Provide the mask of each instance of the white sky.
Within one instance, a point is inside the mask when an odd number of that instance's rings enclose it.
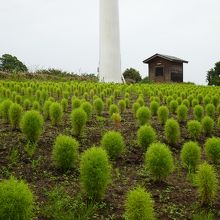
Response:
[[[172,55],[188,60],[189,64],[184,64],[184,81],[191,81],[200,84],[205,84],[206,71],[213,67],[216,62],[220,60],[220,0],[119,0],[120,4],[121,50],[123,70],[129,67],[133,67],[139,70],[143,77],[147,75],[147,66],[142,63],[143,60],[157,53]],[[57,68],[74,72],[85,72],[92,73],[96,72],[99,58],[99,0],[0,0],[0,54],[9,53],[16,56],[26,64],[30,69],[43,68]]]

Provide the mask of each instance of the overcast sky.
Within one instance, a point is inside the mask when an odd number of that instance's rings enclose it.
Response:
[[[191,81],[200,84],[205,84],[206,73],[220,58],[220,0],[119,0],[120,4],[121,50],[122,58],[122,66],[123,70],[129,67],[133,67],[139,70],[143,77],[147,75],[147,66],[141,62],[156,53],[171,55],[188,60],[189,64],[184,64],[184,81]],[[30,69],[49,68],[57,68],[74,72],[96,72],[99,59],[99,0],[0,0],[0,54],[9,53],[16,56],[26,64]]]

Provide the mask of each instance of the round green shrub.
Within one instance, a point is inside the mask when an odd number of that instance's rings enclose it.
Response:
[[[202,125],[202,129],[205,135],[211,135],[213,131],[214,127],[214,123],[213,119],[208,116],[206,116],[202,119],[201,123]]]
[[[213,118],[214,116],[215,110],[215,106],[212,104],[207,104],[205,108],[206,111],[206,115]]]
[[[193,99],[192,102],[192,107],[194,107],[199,104],[199,103],[198,99]]]
[[[168,143],[172,144],[176,144],[179,141],[180,137],[180,130],[179,123],[174,119],[169,119],[166,121],[165,128],[165,136],[168,142]]]
[[[206,96],[205,97],[203,100],[205,106],[211,102],[211,100],[209,96],[208,95]]]
[[[214,106],[217,107],[219,102],[219,96],[217,95],[214,96],[213,95],[211,101]]]
[[[207,139],[205,145],[205,152],[208,159],[215,164],[219,164],[220,162],[220,138],[214,137]]]
[[[53,102],[48,100],[46,101],[45,102],[43,106],[43,115],[46,121],[49,117],[49,114],[50,106]]]
[[[157,114],[158,109],[159,107],[159,103],[155,101],[152,101],[150,104],[150,110],[153,116],[156,116]]]
[[[111,166],[109,162],[107,153],[104,149],[95,147],[92,147],[84,152],[81,157],[80,168],[80,179],[83,190],[84,190],[88,197],[97,200],[101,199],[104,195],[111,180]]]
[[[41,134],[43,130],[44,121],[42,116],[41,115],[38,111],[30,110],[32,111],[27,111],[23,116],[20,123],[20,127],[22,131],[22,132],[31,143],[35,143],[38,141],[39,137]]]
[[[155,180],[159,181],[163,180],[170,174],[171,174],[174,168],[174,164],[172,154],[170,150],[165,144],[159,143],[154,143],[150,145],[150,146],[147,150],[147,151],[145,155],[145,166]]]
[[[51,104],[49,110],[49,115],[52,125],[59,125],[62,120],[63,116],[63,111],[62,107],[59,103],[55,102]]]
[[[128,220],[154,220],[155,218],[154,207],[154,202],[151,197],[151,194],[144,190],[146,189],[139,187],[135,188],[137,189],[130,190],[127,194],[125,204],[125,219]]]
[[[193,110],[194,116],[195,119],[199,121],[201,121],[204,115],[204,110],[202,106],[200,105],[196,105]]]
[[[81,106],[84,111],[86,112],[88,120],[91,119],[92,113],[92,106],[89,102],[85,101],[87,102],[83,102]]]
[[[94,101],[94,107],[97,114],[97,115],[101,115],[104,109],[104,103],[101,98],[96,98]]]
[[[19,181],[13,178],[8,179],[10,180],[4,180],[0,182],[0,218],[6,220],[25,220],[32,219],[33,215],[34,201],[33,195],[29,188],[27,184],[22,181]]]
[[[119,110],[120,108],[120,113],[123,113],[124,112],[126,108],[126,104],[125,100],[121,100],[118,102]]]
[[[187,168],[190,173],[193,172],[193,174],[196,170],[196,168],[200,161],[201,157],[201,150],[198,144],[195,142],[194,142],[191,141],[184,144],[182,149],[181,152],[181,159],[183,166]]]
[[[217,125],[219,129],[220,127],[220,117],[218,117]]]
[[[188,109],[190,107],[190,103],[188,99],[184,99],[182,102],[182,104],[186,106]]]
[[[26,111],[30,109],[31,103],[29,99],[25,99],[23,103],[23,107],[25,111],[26,109]]]
[[[139,103],[137,102],[135,102],[132,106],[132,111],[134,114],[135,116],[137,111],[140,107],[141,107]]]
[[[114,113],[119,113],[119,110],[117,105],[113,104],[111,104],[109,108],[109,113],[111,117]]]
[[[187,130],[191,138],[195,140],[195,139],[199,138],[199,137],[201,134],[202,130],[202,126],[200,122],[196,120],[192,120],[188,122],[187,125]]]
[[[81,108],[76,108],[78,109],[73,110],[70,117],[71,117],[71,121],[73,132],[76,136],[80,136],[86,124],[87,120],[87,115],[85,111]]]
[[[139,125],[141,126],[146,124],[150,122],[151,114],[150,109],[147,107],[143,106],[141,107],[137,110],[136,117],[138,120]]]
[[[64,97],[61,101],[61,105],[63,110],[63,112],[67,112],[68,104],[68,100],[65,98]]]
[[[40,103],[38,101],[34,101],[32,105],[32,110],[40,111]]]
[[[81,105],[81,100],[75,96],[73,96],[72,99],[72,108],[73,110],[79,108]]]
[[[174,100],[173,100],[169,103],[169,107],[172,114],[173,112],[173,115],[176,111],[178,107],[178,102]]]
[[[149,145],[156,141],[157,136],[155,131],[151,126],[145,125],[141,127],[140,127],[137,133],[138,144],[146,151],[149,146]]]
[[[137,97],[139,98],[136,100],[137,104],[138,102],[140,106],[144,106],[144,101],[143,97],[139,96],[141,97]]]
[[[169,115],[169,111],[167,107],[165,106],[160,106],[157,113],[159,122],[162,124],[165,124],[167,120]]]
[[[20,95],[16,95],[15,98],[15,103],[20,104],[21,106],[22,102],[22,96]]]
[[[79,144],[76,140],[71,137],[63,135],[59,135],[56,139],[53,147],[52,154],[52,160],[55,166],[62,169],[67,170],[71,168],[75,167],[78,157],[78,150]]]
[[[14,103],[10,105],[9,112],[9,120],[12,127],[14,129],[18,128],[20,123],[21,118],[23,109],[22,109],[21,105],[17,104],[18,103]]]
[[[103,135],[101,142],[101,146],[105,149],[108,154],[110,158],[114,159],[118,157],[124,150],[125,149],[125,145],[123,137],[120,132],[113,131],[109,131]]]
[[[202,204],[205,205],[210,205],[216,197],[218,185],[218,181],[216,173],[213,167],[210,165],[206,163],[200,165],[196,174],[195,179],[195,183],[198,189],[198,193]]]
[[[179,122],[182,122],[186,120],[188,113],[188,108],[184,105],[183,104],[181,105],[177,108],[177,118]]]
[[[0,106],[0,111],[1,115],[5,122],[9,122],[9,110],[12,103],[12,101],[8,99],[7,99],[3,101]]]

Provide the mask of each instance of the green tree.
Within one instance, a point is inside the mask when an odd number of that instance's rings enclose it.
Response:
[[[133,68],[129,68],[131,69],[126,69],[124,73],[123,74],[124,77],[126,81],[134,81],[136,83],[141,81],[142,79],[140,75],[139,71],[138,71]]]
[[[208,85],[212,85],[219,86],[220,84],[220,61],[216,63],[214,68],[210,69],[207,73],[206,81],[208,82]]]
[[[4,56],[3,54],[1,58],[0,56],[0,69],[1,71],[12,72],[24,72],[28,71],[27,67],[22,62],[17,59],[18,58],[9,54],[4,54]]]

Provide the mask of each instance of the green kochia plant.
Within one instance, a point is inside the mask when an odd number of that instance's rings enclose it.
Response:
[[[52,125],[59,125],[61,123],[63,116],[63,109],[61,105],[59,103],[55,102],[51,104],[49,110],[49,114]]]
[[[48,100],[46,101],[45,102],[43,108],[43,115],[45,119],[45,120],[49,118],[49,114],[50,106],[53,102]]]
[[[92,106],[89,102],[85,101],[86,102],[83,102],[81,106],[84,111],[86,112],[88,120],[91,119],[92,113]]]
[[[137,102],[135,102],[132,106],[132,111],[134,114],[135,116],[137,111],[140,107],[141,107],[139,103]]]
[[[6,220],[19,220],[25,220],[32,219],[33,215],[34,201],[34,197],[27,184],[22,181],[18,181],[12,177],[8,180],[4,180],[0,182],[0,218]]]
[[[202,126],[200,122],[196,120],[190,120],[192,121],[188,121],[187,125],[187,129],[190,136],[192,138],[195,140],[195,139],[199,138],[199,137],[201,134],[202,130]]]
[[[205,145],[205,152],[208,159],[215,164],[219,164],[220,162],[220,138],[216,137],[212,137],[212,138],[207,139]]]
[[[34,144],[38,141],[39,137],[41,134],[43,130],[44,121],[42,116],[41,115],[38,111],[30,110],[32,111],[28,111],[25,113],[24,114],[21,120],[20,125],[22,132],[26,137],[30,143]]]
[[[194,114],[194,118],[199,121],[201,121],[203,117],[204,113],[204,110],[202,106],[200,105],[196,105],[193,110]]]
[[[140,127],[137,133],[137,137],[138,143],[144,150],[148,150],[147,149],[149,146],[151,144],[156,140],[157,136],[155,131],[151,126],[147,125]]]
[[[137,110],[136,117],[138,120],[140,126],[141,124],[141,126],[146,124],[150,122],[151,114],[150,109],[147,107],[143,106],[141,107]]]
[[[76,140],[71,137],[63,135],[59,135],[56,139],[53,148],[52,155],[52,159],[55,166],[62,169],[67,170],[76,166],[77,161],[78,157],[78,150],[79,144]]]
[[[94,200],[98,200],[102,199],[108,186],[111,181],[111,166],[109,162],[107,153],[104,149],[95,147],[92,147],[84,152],[81,157],[80,168],[80,180],[83,191],[85,192],[88,197]]]
[[[157,113],[159,122],[162,124],[165,124],[168,118],[169,114],[169,109],[165,106],[160,106]]]
[[[198,189],[199,196],[200,200],[203,205],[209,205],[213,202],[216,197],[218,186],[218,181],[216,173],[213,167],[210,165],[206,163],[204,163],[199,166],[199,167],[195,177],[195,183]]]
[[[151,194],[147,192],[144,188],[140,187],[138,187],[134,189],[129,191],[127,194],[127,195],[125,203],[125,219],[128,220],[153,220],[155,219],[154,206],[154,202],[151,197]]]
[[[125,100],[121,100],[118,102],[119,110],[120,108],[120,113],[123,113],[124,112],[126,108],[126,104]]]
[[[180,130],[179,123],[174,119],[168,119],[165,125],[165,134],[167,141],[171,144],[175,144],[179,141],[180,137]]]
[[[19,127],[20,121],[22,116],[22,112],[23,110],[21,106],[21,105],[14,103],[10,105],[9,112],[9,117],[10,123],[13,129],[15,129]]]
[[[94,107],[97,114],[98,115],[100,116],[102,113],[104,109],[104,103],[101,98],[96,98],[94,101]]]
[[[110,131],[106,133],[105,133],[103,137],[102,138],[101,142],[101,146],[106,150],[110,158],[114,159],[118,157],[124,150],[125,149],[125,145],[123,137],[121,134],[121,133],[114,131]]]
[[[151,144],[147,151],[145,155],[145,167],[156,181],[161,181],[165,179],[169,174],[171,174],[174,168],[174,164],[172,154],[170,150],[165,144],[159,143],[155,143]]]
[[[111,117],[114,113],[119,113],[119,109],[117,105],[113,104],[111,104],[109,108],[109,113]]]
[[[190,142],[185,143],[181,151],[181,160],[183,164],[183,166],[187,168],[189,173],[194,173],[198,164],[199,164],[201,157],[201,149],[197,143],[195,142],[190,141]]]
[[[208,116],[206,116],[202,119],[201,123],[202,125],[202,129],[205,135],[211,135],[213,131],[214,127],[214,123],[213,119]]]
[[[73,110],[70,117],[71,119],[71,121],[73,132],[76,136],[80,136],[81,135],[84,128],[86,124],[87,120],[87,115],[85,111],[81,108],[76,108],[78,109]]]
[[[158,109],[159,107],[159,103],[156,101],[152,101],[150,104],[150,109],[153,116],[156,116],[157,114]]]
[[[215,113],[215,106],[212,104],[207,104],[205,108],[206,112],[206,116],[207,114],[208,116],[213,118]]]
[[[0,114],[6,123],[10,122],[9,121],[9,110],[12,103],[12,101],[8,99],[7,99],[3,101],[0,106]]]
[[[183,104],[181,105],[177,108],[177,118],[179,122],[182,122],[186,120],[188,113],[188,108],[184,105]]]
[[[65,98],[64,97],[61,101],[61,105],[63,110],[63,112],[67,112],[68,104],[68,100]]]

